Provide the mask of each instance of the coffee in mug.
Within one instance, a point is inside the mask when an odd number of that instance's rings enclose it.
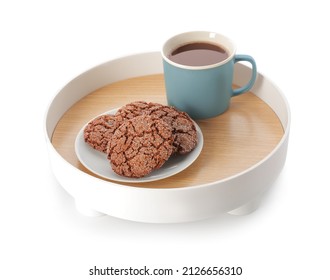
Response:
[[[168,58],[172,61],[176,63],[191,66],[203,66],[217,63],[222,61],[228,58],[228,55],[226,51],[222,46],[205,42],[193,42],[178,47],[169,54]]]

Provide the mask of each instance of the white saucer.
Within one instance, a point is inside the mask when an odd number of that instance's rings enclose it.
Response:
[[[194,122],[197,131],[198,143],[195,149],[186,155],[177,155],[171,156],[169,160],[160,168],[141,178],[130,178],[118,175],[113,171],[107,158],[107,155],[94,149],[85,142],[83,137],[85,124],[76,136],[75,145],[75,152],[80,162],[89,170],[100,177],[114,181],[120,182],[137,183],[154,181],[163,179],[174,175],[182,171],[191,165],[198,157],[201,152],[203,145],[203,137],[202,132],[198,125]],[[101,114],[115,114],[118,109],[114,109]]]

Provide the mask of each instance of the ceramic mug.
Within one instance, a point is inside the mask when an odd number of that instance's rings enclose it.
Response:
[[[202,119],[214,117],[225,112],[229,107],[231,97],[244,93],[250,90],[254,84],[257,76],[257,70],[255,61],[251,56],[247,55],[235,54],[236,48],[233,42],[228,38],[218,33],[203,31],[196,31],[192,32],[188,32],[177,35],[167,40],[163,46],[162,53],[165,83],[167,100],[168,104],[188,113],[193,119]],[[202,42],[221,46],[227,53],[228,57],[224,60],[214,64],[199,66],[190,66],[174,62],[169,57],[172,52],[179,47],[187,44],[196,42]],[[251,73],[251,77],[247,84],[237,89],[233,89],[232,86],[234,71],[234,64],[240,61],[248,61],[252,66]]]

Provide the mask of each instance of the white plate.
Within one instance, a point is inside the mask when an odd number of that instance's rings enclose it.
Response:
[[[194,150],[185,155],[175,155],[170,157],[162,167],[141,178],[130,178],[118,175],[113,171],[105,153],[100,152],[94,149],[85,142],[83,137],[84,129],[87,124],[85,124],[76,136],[75,147],[75,152],[80,162],[89,170],[95,174],[107,179],[119,182],[125,182],[134,183],[147,182],[159,180],[172,176],[182,171],[191,165],[197,158],[201,152],[203,145],[203,136],[201,130],[198,125],[194,122],[197,131],[198,143]],[[114,109],[102,114],[115,114],[118,109]]]

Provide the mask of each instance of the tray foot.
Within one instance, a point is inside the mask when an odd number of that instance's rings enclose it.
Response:
[[[83,215],[90,217],[97,217],[105,215],[106,214],[97,211],[91,208],[84,202],[80,201],[76,199],[75,202],[75,204],[77,211]]]
[[[263,197],[259,197],[245,204],[244,205],[233,210],[228,212],[228,214],[235,215],[247,215],[255,211],[260,205],[262,198]]]

